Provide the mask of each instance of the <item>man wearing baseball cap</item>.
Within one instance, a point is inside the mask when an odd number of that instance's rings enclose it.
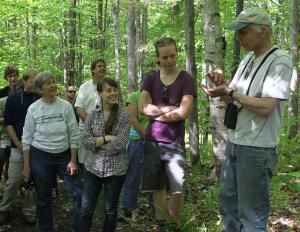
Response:
[[[261,232],[266,231],[270,206],[269,204],[270,182],[277,159],[277,148],[284,109],[284,104],[289,96],[289,89],[292,73],[292,62],[290,56],[271,44],[272,22],[271,18],[264,9],[254,7],[242,11],[234,22],[228,25],[229,29],[236,31],[236,37],[241,46],[249,53],[243,58],[233,79],[230,84],[225,81],[222,70],[216,70],[208,75],[211,80],[217,87],[213,89],[204,86],[203,90],[211,97],[221,97],[228,105],[224,122],[229,129],[229,137],[225,153],[220,180],[219,199],[219,208],[223,223],[223,232]]]

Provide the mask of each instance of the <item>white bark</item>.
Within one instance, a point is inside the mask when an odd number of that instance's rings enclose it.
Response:
[[[203,0],[203,8],[202,12],[203,30],[204,43],[205,57],[205,73],[208,73],[212,68],[219,67],[224,68],[224,47],[222,34],[222,30],[220,20],[219,8],[216,0]],[[212,98],[210,101],[211,130],[213,143],[213,150],[215,161],[215,171],[217,176],[221,175],[220,174],[221,163],[223,159],[226,146],[227,134],[227,130],[224,126],[223,122],[225,110],[225,106],[223,102],[218,98]]]

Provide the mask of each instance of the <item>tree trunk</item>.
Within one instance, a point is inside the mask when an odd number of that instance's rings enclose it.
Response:
[[[173,4],[171,11],[172,9],[172,23],[175,24],[176,24],[177,18],[180,12],[180,7],[178,3],[177,2],[174,6]]]
[[[26,19],[25,17],[26,25],[26,36],[27,50],[28,58],[32,60],[31,64],[32,68],[35,66],[36,56],[36,34],[37,24],[33,22],[30,21],[29,16],[29,12],[26,12]]]
[[[69,70],[67,82],[67,86],[74,85],[75,81],[74,82],[75,76],[75,58],[76,40],[76,10],[76,0],[70,0],[70,4],[71,4],[69,13],[70,23],[70,35],[69,40],[70,46],[70,50],[69,54],[70,58]]]
[[[298,58],[298,43],[297,43],[299,35],[299,18],[298,5],[297,0],[291,0],[291,52],[294,69],[293,74],[291,85],[291,92],[289,100],[288,115],[289,122],[288,129],[288,135],[290,138],[296,136],[298,131],[298,83],[297,72],[300,70],[297,70]]]
[[[130,93],[136,90],[137,89],[136,80],[136,59],[135,54],[136,34],[135,20],[136,2],[132,0],[131,1],[127,10],[127,40],[128,47],[127,47],[128,67],[128,93]]]
[[[80,86],[82,82],[83,78],[83,68],[84,64],[83,59],[83,54],[81,50],[80,49],[77,53],[77,60],[78,74],[75,78],[75,84],[76,86]],[[77,15],[78,21],[78,28],[77,39],[78,44],[83,44],[82,39],[82,24],[80,11],[79,10]],[[80,7],[79,5],[78,8]]]
[[[194,10],[194,0],[185,0],[185,23],[184,21],[185,29],[186,53],[186,70],[194,77],[196,86],[197,86],[196,70],[195,53],[195,41],[194,24],[194,20],[195,15]],[[190,151],[192,158],[192,163],[195,164],[198,162],[200,156],[199,149],[199,135],[198,118],[197,101],[197,97],[194,97],[193,105],[192,110],[189,116],[189,133]]]
[[[142,5],[137,1],[135,16],[136,14],[135,26],[136,24],[136,43],[135,47],[136,55],[136,62],[137,76],[140,77],[142,76],[142,63],[141,59],[142,43],[142,33],[141,16],[141,7]]]
[[[106,28],[107,4],[107,0],[105,0],[105,2],[102,1],[104,0],[98,0],[98,29],[101,35],[99,38],[99,40],[97,42],[97,48],[98,48],[102,51],[104,51],[106,46],[105,33]]]
[[[203,29],[204,43],[206,74],[215,67],[224,68],[224,44],[220,20],[219,8],[216,0],[203,0],[203,9],[202,14],[203,20]],[[219,179],[220,174],[221,166],[226,146],[227,134],[227,130],[223,124],[223,120],[225,111],[225,107],[223,102],[218,98],[210,98],[210,114],[212,121],[212,129],[213,151],[215,160],[214,167],[214,172]]]
[[[148,25],[148,0],[144,0],[143,4],[142,21],[142,31],[141,36],[142,44],[141,57],[140,64],[142,71],[141,75],[142,75],[143,78],[145,73],[144,67],[144,63],[145,49],[147,45],[147,41]],[[149,72],[151,70],[146,70],[146,72]]]
[[[115,4],[112,7],[112,15],[114,27],[114,31],[115,35],[114,37],[115,49],[115,64],[116,80],[118,83],[119,87],[122,85],[120,85],[121,77],[121,63],[120,58],[121,60],[120,52],[121,48],[120,37],[120,29],[119,20],[120,4],[120,0],[116,0]],[[122,94],[119,94],[119,100],[122,104],[123,101]],[[121,89],[121,88],[118,89],[122,90]]]
[[[31,41],[31,58],[33,61],[34,64],[37,58],[37,35],[36,31],[37,29],[37,25],[34,21],[32,24]]]
[[[69,61],[68,44],[67,33],[66,29],[67,27],[66,16],[66,12],[64,12],[64,21],[63,26],[61,29],[61,39],[62,43],[63,59],[63,70],[64,82],[64,86],[68,85],[68,80],[69,80],[68,76],[69,72]]]
[[[29,59],[31,55],[31,51],[30,47],[31,45],[30,38],[30,27],[29,18],[29,14],[27,10],[26,15],[25,21],[26,25],[26,37],[27,51],[27,55]]]
[[[240,59],[240,47],[239,43],[236,39],[236,32],[234,36],[233,47],[233,61],[232,65],[231,80],[234,76],[235,72],[236,72],[239,65]],[[244,1],[245,0],[236,0],[236,16],[238,16],[243,9]]]

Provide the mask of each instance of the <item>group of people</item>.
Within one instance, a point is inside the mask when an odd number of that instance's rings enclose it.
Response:
[[[83,83],[80,87],[75,101],[75,88],[67,88],[67,95],[73,96],[73,105],[57,96],[57,88],[54,76],[48,72],[37,73],[33,71],[24,74],[24,86],[22,90],[13,94],[18,73],[15,68],[6,69],[5,77],[13,87],[5,87],[0,93],[9,95],[6,101],[4,111],[4,126],[11,141],[8,175],[4,189],[3,199],[0,205],[0,223],[7,220],[7,215],[22,178],[27,182],[32,178],[34,182],[34,189],[29,190],[23,213],[28,223],[35,223],[35,211],[34,190],[36,195],[37,215],[40,231],[53,231],[53,222],[51,206],[51,193],[57,174],[72,194],[74,210],[74,231],[85,232],[90,231],[94,212],[100,191],[104,189],[104,222],[102,232],[115,232],[118,215],[119,200],[125,216],[130,217],[137,206],[139,190],[152,193],[155,213],[154,232],[164,231],[167,216],[178,222],[184,202],[184,186],[186,166],[184,139],[185,135],[185,121],[189,116],[197,92],[194,78],[188,73],[177,66],[178,51],[175,40],[167,36],[155,42],[155,47],[158,69],[145,77],[140,91],[129,94],[125,107],[119,104],[119,86],[116,81],[106,76],[106,63],[104,59],[96,59],[91,65],[92,79]],[[229,137],[221,172],[219,198],[219,208],[223,223],[223,232],[266,232],[269,210],[270,181],[277,159],[277,148],[285,101],[289,96],[289,87],[292,71],[292,63],[290,57],[271,43],[271,18],[263,9],[255,7],[244,10],[228,27],[236,32],[236,37],[242,47],[249,52],[241,62],[233,80],[228,84],[221,69],[215,69],[207,76],[217,87],[202,86],[202,90],[211,97],[219,97],[236,110],[226,112],[228,119],[236,118],[233,126],[229,126]],[[79,119],[79,127],[76,118],[77,114]]]

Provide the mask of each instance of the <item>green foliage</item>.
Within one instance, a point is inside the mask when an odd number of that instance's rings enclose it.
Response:
[[[290,190],[294,192],[298,192],[299,194],[300,190],[300,183],[290,183],[288,186]]]
[[[188,170],[186,180],[185,204],[182,213],[182,217],[180,221],[176,226],[180,228],[182,232],[183,231],[195,232],[206,231],[220,231],[220,225],[221,227],[220,218],[218,215],[217,199],[218,189],[216,185],[209,182],[207,178],[208,174],[210,170],[206,166],[202,166],[202,164],[197,164],[199,165],[193,167]],[[212,157],[205,151],[203,155],[207,161],[206,163],[212,162]],[[172,229],[172,224],[170,226]]]
[[[300,136],[299,134],[293,138],[288,138],[287,134],[282,134],[280,138],[279,151],[279,164],[281,163],[284,165],[280,165],[278,168],[279,171],[282,172],[282,170],[296,171],[300,171],[300,157],[299,153],[300,149]]]
[[[275,210],[283,209],[287,204],[289,200],[289,196],[287,192],[283,190],[284,182],[286,180],[284,176],[283,178],[283,175],[277,175],[272,178],[271,187],[271,206],[272,210],[277,211]]]
[[[273,210],[277,210],[285,208],[289,201],[291,192],[300,193],[300,162],[299,151],[300,147],[299,142],[300,136],[298,135],[294,138],[290,139],[286,134],[282,134],[280,139],[279,150],[279,159],[275,173],[274,177],[272,178],[271,187],[271,206]]]

